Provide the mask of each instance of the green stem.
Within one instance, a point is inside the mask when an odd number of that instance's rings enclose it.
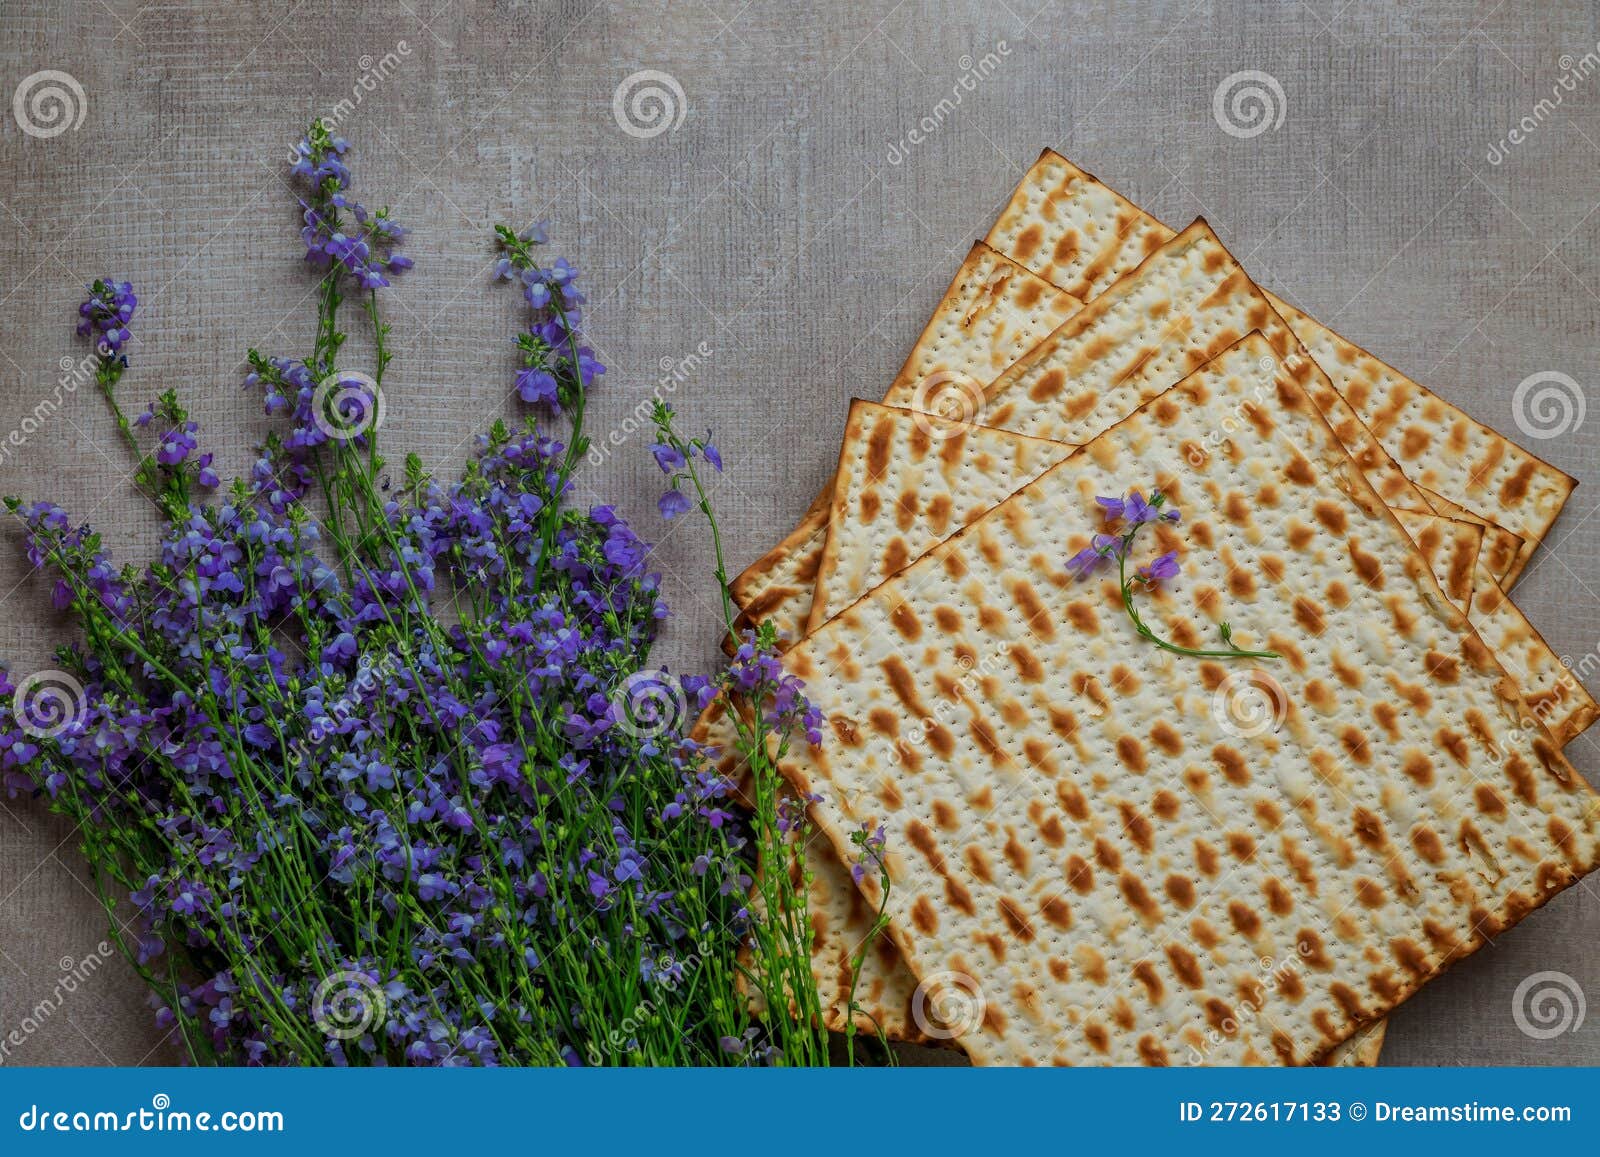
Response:
[[[769,730],[764,708],[772,689],[757,686],[752,698],[749,722],[732,702],[728,707],[737,738],[738,751],[749,768],[755,796],[752,809],[758,855],[757,892],[764,913],[752,929],[757,967],[746,972],[764,991],[769,1023],[787,1063],[820,1066],[829,1063],[829,1048],[817,983],[812,967],[812,927],[808,902],[809,876],[804,867],[804,847],[810,827],[801,825],[792,848],[778,824],[782,777],[777,768],[788,750],[789,735]],[[696,462],[698,445],[681,437],[673,427],[670,409],[660,402],[653,418],[663,441],[682,454],[685,464],[677,477],[687,480],[711,529],[718,589],[721,594],[725,628],[734,634],[736,615],[728,590],[720,528]],[[790,858],[797,858],[798,887],[790,871]],[[847,1051],[853,1064],[853,1047]]]
[[[1240,648],[1231,643],[1230,630],[1225,623],[1219,628],[1229,649],[1213,649],[1193,648],[1174,643],[1157,635],[1143,620],[1133,602],[1132,589],[1137,577],[1130,579],[1126,576],[1126,558],[1119,559],[1119,575],[1123,605],[1138,634],[1160,648],[1175,654],[1199,658],[1236,659],[1249,658],[1272,659],[1281,658],[1280,653],[1269,650],[1252,650]]]
[[[851,981],[847,995],[845,1029],[847,1062],[850,1067],[855,1067],[855,1039],[859,1032],[856,1020],[858,1012],[872,1022],[876,1036],[889,1062],[894,1063],[895,1055],[889,1045],[886,1033],[881,1023],[857,1003],[856,994],[868,952],[879,936],[884,934],[889,924],[887,911],[891,890],[891,880],[886,867],[880,856],[874,855],[873,860],[877,863],[879,875],[880,899],[872,924],[852,958],[851,965]]]
[[[1146,579],[1136,574],[1130,578],[1127,573],[1127,562],[1136,539],[1146,523],[1137,523],[1121,537],[1121,547],[1117,554],[1119,581],[1123,606],[1137,633],[1156,646],[1171,653],[1191,657],[1229,660],[1250,658],[1261,659],[1281,659],[1280,653],[1269,650],[1253,650],[1240,648],[1233,644],[1230,625],[1225,622],[1218,627],[1226,649],[1192,648],[1175,643],[1158,635],[1144,621],[1134,603],[1133,589],[1136,582],[1149,589],[1155,586],[1154,580]],[[1158,511],[1165,501],[1160,491],[1153,491],[1149,505]]]

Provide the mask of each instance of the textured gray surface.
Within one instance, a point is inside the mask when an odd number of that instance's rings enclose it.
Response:
[[[1538,444],[1516,433],[1512,391],[1534,372],[1567,373],[1582,390],[1600,377],[1595,320],[1600,301],[1600,76],[1583,63],[1600,39],[1600,15],[1586,2],[1494,6],[1430,3],[1099,3],[837,3],[825,11],[724,0],[653,3],[136,4],[7,0],[0,4],[0,97],[42,69],[67,71],[84,90],[82,124],[50,138],[28,137],[0,110],[0,436],[16,429],[57,386],[83,281],[104,273],[131,278],[143,293],[128,400],[181,386],[226,474],[242,469],[263,422],[237,387],[244,348],[295,353],[306,347],[308,277],[298,262],[281,157],[304,126],[384,71],[345,116],[360,194],[411,224],[417,268],[392,294],[397,346],[385,439],[447,470],[460,466],[470,436],[507,405],[516,296],[488,283],[491,223],[548,217],[593,298],[589,332],[611,369],[592,407],[601,436],[705,343],[671,396],[691,425],[715,427],[730,464],[716,491],[736,570],[776,542],[827,476],[849,396],[879,397],[972,238],[981,236],[1037,149],[1050,144],[1175,226],[1203,212],[1261,281],[1584,480],[1517,597],[1557,651],[1580,662],[1600,644],[1598,417]],[[25,800],[0,811],[0,1037],[8,1064],[168,1062],[131,973],[113,961],[40,1019],[30,1013],[103,936],[72,834]],[[1396,1063],[1600,1063],[1600,1014],[1549,1040],[1518,1031],[1512,999],[1523,978],[1552,969],[1600,1000],[1600,892],[1581,885],[1426,990],[1395,1017],[1385,1060]],[[158,533],[97,397],[83,389],[0,459],[0,492],[55,499],[98,525],[119,558],[147,557]],[[635,438],[582,480],[656,537],[676,617],[661,652],[675,667],[713,663],[716,613],[706,536],[692,523],[661,530],[652,511],[658,477]],[[65,626],[48,608],[48,584],[19,561],[14,530],[0,528],[0,657],[20,673],[44,667]],[[682,86],[688,111],[676,129],[645,139],[622,132],[611,107],[618,83],[641,68],[667,71]],[[1281,126],[1244,140],[1221,131],[1212,98],[1223,78],[1246,68],[1269,72],[1283,88]],[[1593,781],[1600,773],[1596,741],[1583,737],[1568,752]],[[906,143],[907,131],[959,90],[923,143]],[[1496,164],[1489,154],[1525,116],[1532,130]],[[965,89],[960,79],[989,53],[999,65]],[[1537,109],[1567,75],[1559,106]]]

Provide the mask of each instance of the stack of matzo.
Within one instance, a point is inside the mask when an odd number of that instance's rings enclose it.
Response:
[[[1557,749],[1595,719],[1596,706],[1504,594],[1557,515],[1573,482],[1254,285],[1203,222],[1175,235],[1050,152],[1028,174],[988,240],[973,249],[882,405],[856,404],[834,480],[798,530],[733,584],[741,608],[799,641],[788,659],[831,722],[828,745],[796,756],[784,773],[824,797],[815,816],[834,844],[809,848],[816,976],[832,1025],[844,1023],[851,968],[872,912],[839,856],[857,822],[890,831],[891,937],[868,953],[856,991],[862,1013],[904,1039],[951,1035],[927,1010],[981,1004],[955,1038],[976,1060],[1098,1062],[1371,1060],[1385,1011],[1487,931],[1504,927],[1593,865],[1597,818],[1587,790]],[[1159,544],[1182,553],[1185,575],[1148,609],[1180,642],[1210,640],[1223,616],[1285,659],[1228,665],[1160,653],[1131,632],[1115,583],[1070,583],[1064,561],[1100,525],[1092,496],[1161,484],[1186,516]],[[1214,707],[1241,678],[1273,687],[1278,728],[1235,736]]]

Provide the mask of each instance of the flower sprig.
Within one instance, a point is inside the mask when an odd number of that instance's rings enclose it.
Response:
[[[215,489],[221,482],[212,467],[212,453],[197,453],[197,427],[173,390],[166,391],[144,411],[129,419],[116,394],[117,386],[129,366],[125,348],[133,338],[129,327],[139,301],[130,282],[103,277],[87,286],[87,298],[79,307],[78,334],[95,342],[95,378],[117,424],[118,432],[138,462],[133,479],[168,515],[184,516],[194,488]],[[155,422],[160,437],[155,451],[147,452],[141,447],[139,432]]]
[[[847,1063],[853,1067],[855,1063],[855,1039],[858,1034],[857,1013],[870,1022],[889,1064],[896,1064],[896,1059],[881,1023],[856,1000],[857,992],[867,954],[879,937],[885,934],[889,924],[888,907],[892,886],[886,859],[887,836],[882,823],[874,829],[864,822],[849,835],[857,853],[851,867],[852,880],[859,886],[867,876],[872,875],[877,879],[880,899],[870,928],[859,944],[850,962],[850,984],[847,997],[845,1028]]]
[[[96,353],[96,381],[113,412],[121,436],[138,457],[140,452],[129,421],[115,398],[115,387],[129,364],[124,348],[131,339],[129,326],[137,307],[138,299],[130,282],[101,277],[87,286],[88,296],[79,307],[78,335],[92,339]]]
[[[578,344],[582,306],[587,300],[576,285],[577,271],[564,257],[543,265],[534,248],[548,242],[546,223],[538,222],[517,233],[505,225],[496,225],[496,236],[502,251],[494,270],[496,278],[517,281],[534,316],[528,330],[515,338],[522,364],[516,379],[517,394],[527,403],[545,403],[570,414],[581,406],[584,393],[605,370],[589,347]]]
[[[1176,524],[1182,519],[1179,511],[1166,505],[1166,497],[1156,488],[1147,501],[1138,489],[1131,489],[1124,498],[1101,496],[1096,498],[1108,525],[1120,522],[1125,528],[1119,533],[1096,533],[1090,545],[1068,559],[1068,571],[1080,580],[1114,559],[1117,564],[1123,606],[1137,633],[1161,649],[1172,653],[1200,658],[1233,659],[1253,658],[1261,659],[1282,657],[1275,651],[1239,648],[1233,641],[1231,625],[1225,621],[1218,625],[1223,648],[1194,648],[1175,643],[1156,634],[1142,619],[1133,599],[1135,588],[1151,591],[1182,572],[1177,551],[1165,552],[1128,574],[1128,561],[1139,533],[1147,526],[1163,523]]]
[[[390,286],[389,275],[407,270],[415,263],[407,256],[392,252],[407,231],[394,220],[386,208],[371,212],[348,192],[352,176],[342,156],[350,149],[347,141],[331,133],[325,123],[317,120],[296,147],[292,175],[307,182],[311,191],[300,199],[303,222],[301,233],[308,262],[322,269],[339,266],[366,291]]]
[[[721,474],[724,462],[709,430],[704,437],[687,437],[677,430],[672,406],[657,398],[650,414],[658,439],[648,448],[670,483],[657,503],[663,518],[671,519],[697,509],[705,516],[711,537],[724,624],[739,644],[718,686],[730,704],[737,758],[748,771],[747,801],[757,863],[747,939],[748,956],[741,966],[746,984],[762,993],[767,1009],[780,1010],[763,1021],[771,1041],[760,1051],[766,1062],[805,1066],[830,1064],[830,1048],[811,960],[813,929],[807,896],[809,879],[803,854],[813,830],[805,807],[817,797],[796,798],[777,770],[793,743],[822,744],[822,714],[805,696],[803,683],[782,665],[774,625],[762,621],[754,631],[740,629],[738,612],[731,600],[720,528],[706,488],[709,479],[700,462]],[[732,1043],[746,1057],[749,1038]],[[854,1064],[853,1032],[846,1056]]]
[[[658,399],[654,404],[652,419],[657,427],[661,440],[651,444],[649,448],[658,466],[670,479],[669,489],[663,493],[658,501],[658,509],[663,518],[670,520],[691,510],[696,503],[680,488],[680,484],[694,482],[687,468],[695,457],[703,458],[718,474],[723,470],[722,459],[709,430],[703,438],[683,438],[674,431],[672,407]],[[702,497],[700,504],[704,510],[706,504]]]

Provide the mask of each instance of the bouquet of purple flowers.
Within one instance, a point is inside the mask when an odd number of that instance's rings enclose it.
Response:
[[[28,558],[55,574],[54,599],[83,629],[54,671],[0,675],[0,773],[10,794],[36,795],[75,823],[117,942],[151,989],[158,1016],[194,1064],[707,1064],[826,1061],[811,975],[802,879],[754,871],[754,848],[779,849],[798,821],[779,801],[771,759],[795,733],[819,741],[817,716],[773,657],[770,638],[749,637],[722,683],[759,707],[739,722],[741,752],[758,786],[749,814],[685,725],[720,689],[712,681],[649,668],[650,641],[667,611],[644,544],[609,506],[575,510],[564,499],[585,452],[584,398],[604,369],[582,343],[577,273],[565,260],[541,261],[544,228],[498,229],[499,276],[519,284],[532,314],[518,340],[517,393],[545,417],[488,430],[460,481],[439,483],[413,455],[395,472],[377,449],[389,353],[382,290],[409,267],[399,223],[353,199],[346,143],[316,124],[296,152],[306,257],[318,277],[315,343],[300,359],[250,352],[247,384],[283,424],[262,446],[249,477],[223,487],[178,396],[170,391],[130,419],[117,397],[138,300],[127,282],[96,281],[81,309],[79,332],[97,342],[97,382],[137,463],[136,483],[162,508],[168,525],[157,563],[117,569],[92,531],[52,504],[6,501],[24,525]],[[662,512],[711,511],[698,469],[723,467],[712,440],[678,436],[670,409],[658,406],[656,458],[672,479]],[[340,366],[347,301],[375,343],[370,374]],[[753,1024],[738,979],[768,976],[780,1014]]]

